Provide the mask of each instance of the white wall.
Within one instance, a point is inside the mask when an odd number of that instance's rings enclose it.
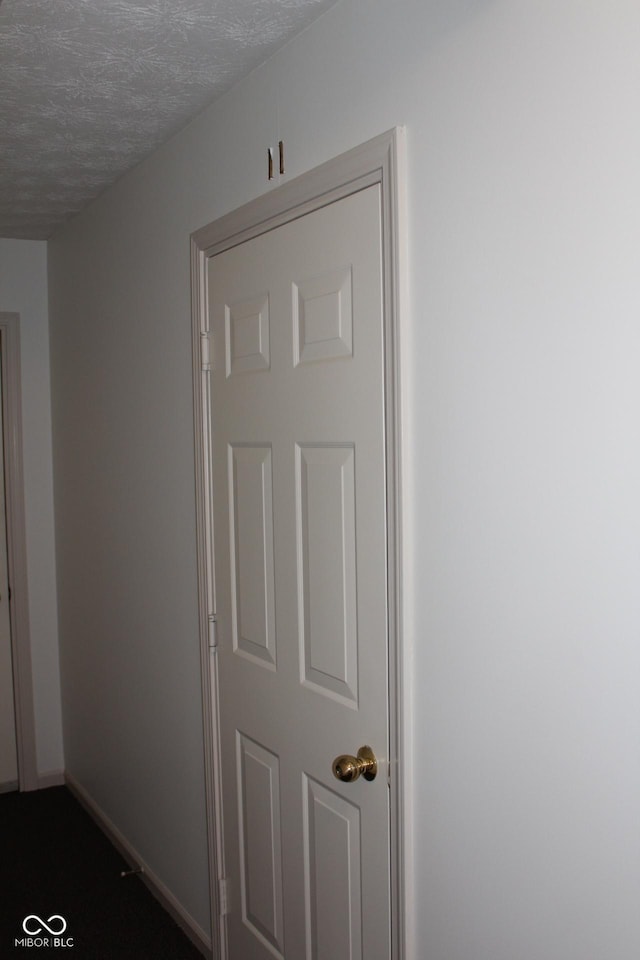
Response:
[[[197,635],[189,339],[189,232],[265,190],[264,148],[283,136],[290,177],[398,123],[407,126],[410,274],[407,460],[414,497],[407,510],[413,560],[406,640],[414,649],[416,766],[412,957],[418,960],[633,960],[640,954],[640,752],[640,443],[640,270],[640,114],[640,7],[633,1],[541,0],[344,0],[57,235],[50,245],[58,546],[67,764],[203,924],[206,911]]]
[[[23,448],[30,630],[36,737],[36,758],[38,774],[42,777],[61,772],[64,766],[63,759],[58,648],[52,474],[48,312],[47,301],[47,247],[45,242],[0,239],[0,311],[20,313]]]

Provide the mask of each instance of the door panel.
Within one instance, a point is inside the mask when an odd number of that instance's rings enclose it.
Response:
[[[275,667],[276,659],[272,486],[271,471],[271,450],[269,446],[251,445],[229,445],[229,514],[231,522],[230,531],[233,649]]]
[[[237,736],[238,808],[240,831],[242,912],[244,922],[278,955],[282,955],[283,921],[282,855],[280,825],[279,760],[273,753],[238,732]]]
[[[362,960],[361,845],[359,808],[323,785],[305,776],[306,804],[304,823],[305,879],[307,936],[307,957],[317,960]]]
[[[302,681],[315,687],[318,692],[340,697],[350,703],[357,703],[357,658],[356,557],[354,444],[338,446],[296,445],[297,460],[298,578],[301,671]]]
[[[389,959],[389,842],[386,530],[380,199],[378,186],[373,186],[210,258],[208,278],[210,320],[214,349],[212,380],[213,490],[219,673],[219,703],[225,858],[232,910],[227,918],[230,960],[263,960],[274,955],[296,960]],[[371,745],[381,764],[376,780],[340,783],[332,775],[332,760],[341,753],[355,754],[363,744]]]

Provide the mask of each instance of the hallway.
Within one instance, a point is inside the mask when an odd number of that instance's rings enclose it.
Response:
[[[2,908],[0,912],[0,956],[20,956],[26,947],[44,947],[49,955],[56,948],[79,960],[109,960],[115,958],[142,960],[197,960],[202,956],[136,875],[123,878],[119,874],[129,866],[66,787],[54,787],[45,790],[23,793],[14,792],[0,795],[0,839],[2,882]],[[41,922],[50,924],[50,933]]]

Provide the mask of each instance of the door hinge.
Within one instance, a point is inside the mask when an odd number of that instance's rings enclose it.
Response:
[[[200,335],[201,353],[201,368],[203,372],[209,371],[211,368],[211,342],[210,333],[207,331],[201,331]]]
[[[230,910],[230,902],[228,879],[226,878],[222,878],[218,880],[219,902],[219,911],[221,917],[229,915]]]
[[[209,614],[208,619],[208,641],[210,649],[217,649],[218,644],[217,631],[217,622],[215,614]]]

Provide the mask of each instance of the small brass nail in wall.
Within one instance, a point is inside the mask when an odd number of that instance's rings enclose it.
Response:
[[[280,140],[278,145],[279,153],[279,172],[281,175],[285,173],[284,162],[284,145],[282,140]]]
[[[274,178],[273,151],[272,148],[270,146],[268,149],[268,179],[271,180]]]

